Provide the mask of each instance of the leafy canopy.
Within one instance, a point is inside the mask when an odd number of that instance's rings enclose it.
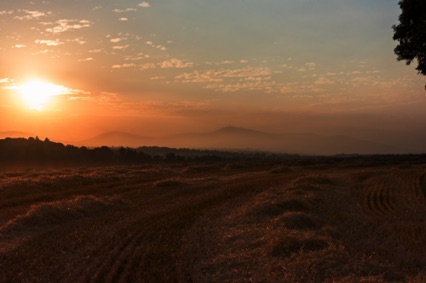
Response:
[[[414,59],[417,59],[418,65],[416,69],[421,75],[426,75],[426,0],[400,0],[399,5],[402,11],[399,17],[399,24],[393,26],[394,32],[393,39],[399,42],[394,51],[397,56],[397,61],[405,60],[407,65],[410,65]]]

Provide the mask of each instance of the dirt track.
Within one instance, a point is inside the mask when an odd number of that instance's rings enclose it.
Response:
[[[0,171],[0,282],[275,282],[318,282],[322,281],[357,282],[364,280],[368,282],[426,282],[426,180],[426,168],[421,166],[362,168],[313,168],[276,165],[213,164],[185,165],[166,165],[126,167],[84,168]]]

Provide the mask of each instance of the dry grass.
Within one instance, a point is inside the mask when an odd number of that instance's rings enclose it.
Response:
[[[229,162],[225,164],[208,163],[188,166],[176,164],[115,167],[16,170],[0,172],[0,282],[345,282],[426,282],[426,167],[419,165],[402,166],[392,165],[370,168],[335,168],[322,166],[255,165]]]

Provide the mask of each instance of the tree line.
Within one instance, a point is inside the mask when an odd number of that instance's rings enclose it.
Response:
[[[123,163],[127,164],[131,163],[176,162],[198,161],[202,162],[228,160],[254,160],[269,159],[271,155],[264,153],[255,153],[229,152],[210,150],[178,149],[150,146],[152,147],[128,148],[123,147],[113,148],[105,146],[90,148],[84,146],[80,147],[50,141],[48,138],[42,140],[37,137],[31,138],[7,138],[0,141],[0,164],[20,164],[24,163],[29,164],[58,164],[62,163],[67,164],[112,164]]]
[[[122,148],[115,150],[105,146],[93,148],[82,147],[78,147],[50,141],[48,138],[41,140],[37,137],[31,138],[7,138],[0,141],[0,163],[19,163],[23,162],[36,163],[94,163],[123,162],[127,163],[132,162],[141,162],[152,161],[152,157],[142,152],[138,152],[132,149]]]

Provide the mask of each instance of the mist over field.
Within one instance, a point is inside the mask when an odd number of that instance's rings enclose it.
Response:
[[[138,147],[142,145],[149,146],[162,146],[180,148],[243,150],[259,151],[281,153],[316,155],[332,155],[344,153],[349,154],[375,154],[398,153],[406,153],[408,149],[400,147],[363,140],[341,135],[331,136],[306,133],[298,133],[276,134],[244,128],[234,127],[226,127],[212,132],[202,133],[188,133],[169,136],[157,137],[150,137],[134,135],[122,132],[110,132],[99,135],[89,139],[78,142],[79,145],[94,146],[100,146],[105,145],[118,147],[121,146]]]

